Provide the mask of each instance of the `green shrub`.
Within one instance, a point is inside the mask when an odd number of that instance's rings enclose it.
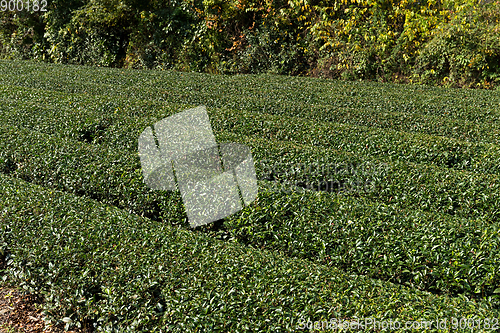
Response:
[[[497,1],[475,8],[473,12],[463,11],[458,14],[448,23],[434,33],[434,37],[425,46],[417,58],[417,66],[422,82],[429,84],[442,84],[456,86],[490,88],[499,82],[498,72],[500,68],[499,58],[500,54],[499,33],[500,26],[498,22],[500,15],[500,3]]]
[[[249,145],[255,158],[260,191],[290,182],[301,184],[290,193],[265,193],[259,203],[226,220],[219,227],[199,229],[224,239],[233,239],[258,248],[263,247],[325,264],[331,262],[349,271],[438,292],[492,295],[496,289],[497,275],[489,271],[496,260],[496,252],[484,250],[483,246],[495,246],[495,224],[498,218],[498,148],[493,142],[498,139],[497,111],[498,99],[490,92],[474,92],[366,83],[353,84],[271,76],[211,76],[194,73],[131,71],[58,66],[25,62],[0,62],[0,117],[1,121],[0,168],[3,173],[51,188],[98,200],[138,215],[176,225],[186,225],[179,194],[150,191],[143,183],[137,153],[137,137],[145,127],[165,117],[200,103],[207,103],[210,117],[218,142],[239,142]],[[320,173],[294,172],[296,166],[340,165],[361,167],[386,163],[382,173],[357,175],[351,173],[337,174],[332,180]],[[417,235],[402,239],[400,234],[392,234],[389,239],[398,245],[378,243],[368,237],[382,224]],[[344,207],[359,207],[352,211],[353,233],[333,233],[330,218],[345,224],[345,216],[352,210]],[[350,251],[360,237],[379,252],[362,251],[354,258]],[[319,182],[338,185],[331,193],[302,190]],[[456,248],[452,255],[444,247],[433,250],[435,257],[428,255],[426,245],[444,242],[448,248]],[[401,244],[414,243],[416,263]],[[356,181],[370,186],[369,190],[356,188],[350,193],[344,186],[356,185]],[[272,176],[266,173],[268,161],[279,161]],[[401,254],[386,258],[377,256],[387,252]],[[475,141],[456,140],[468,135]],[[345,246],[336,242],[338,237],[344,237]],[[444,136],[427,135],[440,130]],[[368,264],[355,267],[360,260]],[[481,253],[477,258],[468,253]],[[415,124],[404,119],[419,120]],[[458,264],[450,268],[450,260]],[[375,215],[377,220],[366,220]]]
[[[62,63],[134,68],[172,69],[218,73],[269,73],[291,75],[323,75],[350,80],[370,80],[435,84],[444,84],[450,86],[492,88],[498,84],[498,1],[485,3],[475,0],[426,1],[338,0],[332,2],[303,0],[277,1],[260,0],[256,1],[198,1],[176,0],[165,3],[160,1],[113,0],[65,1],[56,0],[49,3],[47,12],[0,13],[0,32],[1,52],[3,57],[26,59],[37,59]]]
[[[90,327],[97,331],[128,332],[157,332],[165,330],[176,332],[208,330],[267,332],[296,329],[300,319],[321,320],[363,318],[410,320],[435,320],[439,317],[496,318],[498,314],[487,302],[477,302],[461,298],[451,298],[410,290],[404,287],[343,273],[337,269],[225,242],[142,218],[96,202],[36,186],[0,175],[0,188],[4,199],[0,203],[1,243],[6,244],[9,255],[7,268],[2,273],[8,280],[45,297],[44,310],[50,320],[59,324],[66,317],[67,327]]]
[[[338,204],[351,206],[349,196],[363,197],[356,204],[362,207],[364,213],[352,218],[362,224],[369,236],[373,233],[363,217],[388,216],[395,219],[400,215],[408,214],[413,210],[446,212],[438,220],[446,221],[436,226],[422,225],[420,217],[409,218],[406,225],[419,225],[419,229],[412,231],[418,243],[424,233],[431,239],[453,243],[460,249],[464,249],[464,240],[455,233],[457,224],[476,226],[483,225],[486,230],[468,229],[460,231],[471,244],[471,251],[480,252],[482,247],[477,248],[478,239],[483,239],[484,246],[493,247],[496,233],[489,229],[489,221],[498,219],[498,190],[500,186],[497,177],[479,175],[428,166],[395,162],[378,169],[365,169],[371,162],[376,168],[377,160],[368,160],[346,153],[304,145],[299,149],[292,143],[271,142],[265,139],[228,133],[218,135],[217,139],[223,142],[239,142],[252,146],[261,191],[268,188],[267,171],[272,168],[280,181],[313,186],[320,181],[334,182],[342,186],[334,191],[334,198],[322,198],[310,191],[301,192],[291,188],[292,194],[280,190],[277,194],[261,197],[260,205],[250,207],[237,218],[239,230],[231,231],[232,222],[224,223],[223,232],[230,232],[225,237],[236,237],[253,246],[259,247],[265,245],[304,258],[320,261],[325,255],[337,257],[343,268],[367,275],[379,265],[369,263],[374,253],[362,254],[360,258],[365,264],[354,268],[354,263],[343,254],[344,248],[339,249],[334,246],[339,235],[330,233],[335,229],[324,220],[335,211],[343,212]],[[59,138],[3,125],[0,134],[4,158],[3,169],[11,168],[10,175],[33,183],[83,196],[124,209],[135,214],[175,225],[187,226],[180,193],[151,191],[143,184],[138,155]],[[493,256],[491,261],[469,263],[469,256],[460,256],[454,260],[477,270],[477,276],[471,276],[469,271],[462,271],[459,267],[441,272],[433,267],[441,267],[449,254],[447,247],[442,247],[443,251],[434,250],[436,261],[426,256],[422,269],[415,269],[414,262],[396,257],[389,260],[394,267],[380,267],[374,276],[441,292],[484,292],[488,294],[494,290],[498,279],[497,274],[489,274],[490,265],[495,262],[496,252],[489,250],[486,257]],[[248,227],[258,229],[263,222],[265,227],[264,235],[271,231],[272,244],[263,243],[259,232],[254,240],[245,235]],[[323,176],[314,168],[325,166],[345,166],[338,172],[332,169]],[[286,222],[295,226],[293,233],[284,233],[281,225]],[[346,245],[363,236],[355,232],[346,239]],[[407,253],[407,247],[387,250],[384,244],[383,249],[392,253]],[[365,211],[375,203],[383,206],[380,211]],[[390,237],[396,244],[408,244],[408,239],[400,243],[397,233]],[[276,205],[287,208],[285,216],[277,212]],[[316,207],[308,212],[304,210],[308,201]],[[447,214],[458,218],[458,222],[448,222]],[[293,172],[300,165],[311,168],[310,172],[304,169]],[[312,212],[320,212],[321,204],[327,209],[315,217]],[[276,204],[283,201],[292,200],[293,204]],[[376,220],[374,231],[382,223]],[[265,161],[280,161],[280,164],[270,163]],[[485,242],[484,235],[492,238]],[[345,170],[351,165],[354,170]],[[412,281],[417,276],[422,280]]]

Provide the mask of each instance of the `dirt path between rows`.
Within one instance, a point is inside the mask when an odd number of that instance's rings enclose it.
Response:
[[[65,332],[62,325],[59,327],[46,327],[41,310],[42,299],[33,295],[25,295],[14,288],[0,287],[0,333],[59,333]],[[84,333],[81,331],[68,331],[65,333]]]

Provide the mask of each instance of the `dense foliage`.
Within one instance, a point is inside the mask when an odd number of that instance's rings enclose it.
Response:
[[[491,88],[498,85],[500,72],[499,62],[500,56],[499,32],[500,2],[477,0],[416,1],[402,0],[337,0],[333,1],[311,0],[234,0],[230,1],[202,0],[139,1],[135,0],[55,0],[48,3],[47,11],[0,12],[0,44],[3,57],[45,60],[60,63],[139,68],[173,69],[219,73],[264,73],[323,76],[339,78],[434,84],[450,86]]]
[[[410,320],[435,320],[440,317],[497,318],[500,304],[499,244],[500,194],[498,135],[500,97],[494,92],[373,83],[353,83],[319,79],[261,75],[225,75],[67,66],[21,61],[0,61],[0,232],[2,279],[44,296],[47,319],[67,323],[67,327],[84,326],[100,331],[263,331],[295,330],[301,317],[316,321],[337,318],[368,318]],[[189,229],[179,192],[152,191],[144,185],[137,150],[137,138],[146,126],[199,103],[205,104],[218,142],[239,142],[251,147],[259,182],[259,198],[245,209],[212,225]]]

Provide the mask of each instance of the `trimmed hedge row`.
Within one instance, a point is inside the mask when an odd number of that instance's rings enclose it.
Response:
[[[175,332],[198,331],[269,332],[296,330],[301,322],[340,319],[367,318],[409,320],[435,320],[439,318],[496,318],[499,314],[486,301],[480,302],[432,295],[392,284],[344,273],[333,267],[329,268],[303,260],[287,258],[271,252],[255,250],[215,239],[136,216],[91,200],[28,184],[23,181],[0,175],[0,189],[3,199],[0,203],[1,241],[8,265],[3,274],[13,283],[45,296],[45,310],[49,319],[55,322],[67,321],[67,328],[78,326],[93,327],[96,331],[131,332]]]
[[[137,151],[137,139],[146,126],[150,125],[162,118],[171,115],[189,107],[189,105],[133,100],[128,99],[122,100],[115,97],[91,96],[64,93],[46,94],[40,90],[10,86],[3,91],[0,87],[0,118],[3,123],[27,128],[84,142],[100,144],[105,142],[107,146],[132,151]]]
[[[500,181],[497,175],[475,173],[443,168],[431,165],[412,163],[397,160],[383,164],[384,160],[360,157],[359,160],[368,164],[383,165],[382,173],[375,173],[370,185],[374,190],[366,192],[365,196],[375,201],[408,209],[420,209],[426,211],[435,211],[467,218],[485,217],[493,223],[500,219]],[[315,163],[315,165],[342,163],[347,160],[336,160],[331,157],[330,150],[311,146],[296,146],[293,151],[293,143],[279,155],[272,151],[273,143],[269,143],[269,140],[261,139],[261,150],[254,144],[258,139],[252,138],[248,144],[255,148],[254,153],[259,159],[275,161],[280,161],[278,173],[287,175],[291,166],[301,163]],[[242,143],[246,143],[244,136],[234,135],[234,139]],[[316,160],[307,158],[313,155],[317,156]]]
[[[369,170],[346,171],[346,166],[362,169],[367,161],[355,156],[336,151],[315,149],[311,147],[294,147],[293,143],[270,143],[264,139],[227,134],[217,137],[222,141],[235,141],[252,146],[259,179],[267,179],[269,166],[275,171],[276,181],[303,182],[314,182],[322,179],[322,175],[314,172],[305,180],[299,166],[344,165],[340,172],[326,176],[335,176],[338,184],[360,181],[368,186],[368,190],[353,187],[351,193],[333,193],[324,197],[314,192],[293,190],[291,195],[281,192],[265,194],[270,182],[259,182],[261,196],[258,203],[226,220],[224,228],[215,234],[224,238],[236,238],[247,244],[278,249],[291,255],[324,262],[326,256],[333,258],[331,262],[347,270],[440,292],[493,293],[499,285],[499,277],[494,268],[497,261],[495,219],[498,213],[500,183],[496,179],[425,166],[394,163],[374,174]],[[133,213],[178,225],[187,226],[179,192],[161,192],[149,190],[143,183],[138,157],[124,152],[58,138],[35,132],[4,125],[0,127],[0,165],[3,171],[13,176],[42,185],[89,197],[127,210]],[[353,212],[352,223],[346,223],[345,214],[352,208],[359,206],[359,213]],[[391,230],[390,239],[372,239],[375,234]],[[353,233],[339,233],[339,228],[350,227],[353,222],[358,226]],[[425,210],[446,212],[457,217],[444,214],[424,213]],[[430,254],[428,244],[439,245]],[[348,198],[343,194],[365,197],[356,199]],[[262,163],[280,160],[280,165]],[[365,239],[366,247],[359,245],[360,239]],[[441,183],[436,181],[441,175],[446,178]],[[491,185],[480,187],[486,179]],[[362,248],[360,252],[353,255],[352,250]],[[278,204],[291,199],[292,204]],[[456,252],[449,253],[449,248],[457,248]],[[458,264],[447,266],[452,261]],[[298,167],[295,173],[290,171]]]
[[[279,116],[219,108],[209,110],[214,130],[223,133],[230,132],[261,136],[274,140],[291,140],[300,144],[317,145],[390,160],[397,159],[410,162],[425,163],[482,173],[500,174],[500,149],[496,145],[464,142],[449,138],[387,130],[327,122],[319,123],[305,119],[281,115]],[[137,138],[142,130],[147,126],[162,118],[175,113],[187,106],[140,100],[118,100],[111,98],[74,96],[70,94],[50,93],[44,94],[40,91],[12,86],[0,90],[0,95],[17,98],[1,99],[0,116],[4,123],[31,128],[50,134],[62,135],[86,142],[103,143],[109,146],[133,151],[137,149]],[[49,106],[39,105],[53,99]],[[60,119],[56,123],[52,119]]]
[[[326,122],[319,123],[315,121],[282,115],[278,116],[222,109],[212,111],[213,127],[216,131],[223,133],[229,132],[262,137],[272,141],[276,140],[289,141],[299,144],[323,147],[342,150],[355,154],[389,161],[396,160],[419,163],[429,163],[459,170],[464,170],[482,173],[500,174],[500,148],[492,144],[471,143],[448,138],[417,133],[409,133],[390,130]]]
[[[79,142],[64,138],[55,137],[32,130],[22,129],[6,125],[0,125],[0,171],[18,178],[50,188],[64,191],[98,200],[104,203],[123,208],[132,213],[154,219],[160,219],[160,212],[178,217],[183,215],[184,209],[180,201],[180,193],[150,190],[142,181],[142,173],[138,155],[124,154],[120,151]]]
[[[495,92],[483,91],[467,92],[407,85],[403,86],[365,82],[349,83],[315,79],[249,75],[241,76],[212,76],[207,74],[166,72],[144,72],[136,73],[126,70],[83,68],[24,62],[0,62],[1,83],[13,85],[82,94],[144,99],[189,104],[204,104],[210,107],[228,107],[232,109],[305,117],[318,122],[329,121],[414,132],[421,132],[477,142],[499,143],[500,130],[498,124],[500,117],[498,110],[500,99]]]
[[[428,291],[451,294],[464,293],[480,298],[500,293],[500,277],[498,273],[498,263],[500,259],[499,242],[499,227],[486,219],[468,219],[412,209],[404,209],[360,198],[345,197],[322,192],[314,194],[308,193],[285,196],[269,192],[263,192],[253,207],[225,220],[226,237],[235,238],[245,244],[262,249],[271,249],[290,256],[309,259],[350,272],[406,285]]]
[[[60,170],[70,163],[88,163],[84,166],[76,164],[71,167],[66,181],[73,182],[63,187],[75,190],[82,187],[90,192],[93,197],[114,197],[124,202],[128,199],[119,199],[122,191],[129,191],[134,183],[146,188],[141,179],[140,165],[136,154],[128,156],[122,160],[120,152],[104,153],[110,148],[98,148],[67,140],[62,140],[39,133],[32,134],[25,130],[2,126],[2,155],[10,154],[17,164],[25,164],[30,167],[18,168],[15,173],[28,179],[38,179],[43,182],[42,174],[53,181],[62,177],[56,174],[57,165],[61,165]],[[493,219],[498,218],[500,201],[498,199],[500,183],[495,175],[484,175],[439,168],[431,166],[397,161],[388,164],[385,174],[376,175],[378,179],[373,185],[377,190],[366,194],[376,200],[408,208],[420,208],[424,210],[440,210],[449,214],[455,214],[466,217],[472,217],[486,214]],[[255,148],[256,160],[282,161],[281,167],[285,172],[291,163],[297,164],[320,163],[324,164],[345,163],[350,161],[352,154],[337,152],[338,157],[328,154],[328,150],[310,147],[298,146],[295,150],[283,149],[279,143],[271,143],[265,140],[258,142],[257,138],[252,137],[250,146]],[[227,133],[217,135],[219,142],[230,141],[245,143],[244,136]],[[116,178],[113,184],[109,179],[113,174],[126,175],[124,179]],[[71,160],[76,162],[64,162],[69,159],[62,148],[71,153]],[[373,161],[362,158],[357,161]],[[109,174],[102,174],[105,169]],[[298,179],[283,179],[293,181]],[[27,146],[27,142],[34,143]]]

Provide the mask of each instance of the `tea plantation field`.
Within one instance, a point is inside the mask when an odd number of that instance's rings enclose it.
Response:
[[[383,321],[399,321],[403,332],[406,322],[448,321],[439,331],[490,332],[500,328],[500,95],[496,92],[275,76],[216,76],[207,74],[80,67],[27,62],[0,61],[0,274],[5,282],[44,296],[47,319],[70,328],[82,327],[97,332],[273,332],[306,331],[339,321],[376,320],[378,325],[360,327],[360,331],[381,331]],[[190,229],[179,192],[153,191],[144,184],[137,147],[140,133],[158,120],[199,105],[206,105],[217,142],[238,142],[251,147],[260,189],[257,200],[243,210],[211,225]],[[435,325],[424,331],[438,331]]]

